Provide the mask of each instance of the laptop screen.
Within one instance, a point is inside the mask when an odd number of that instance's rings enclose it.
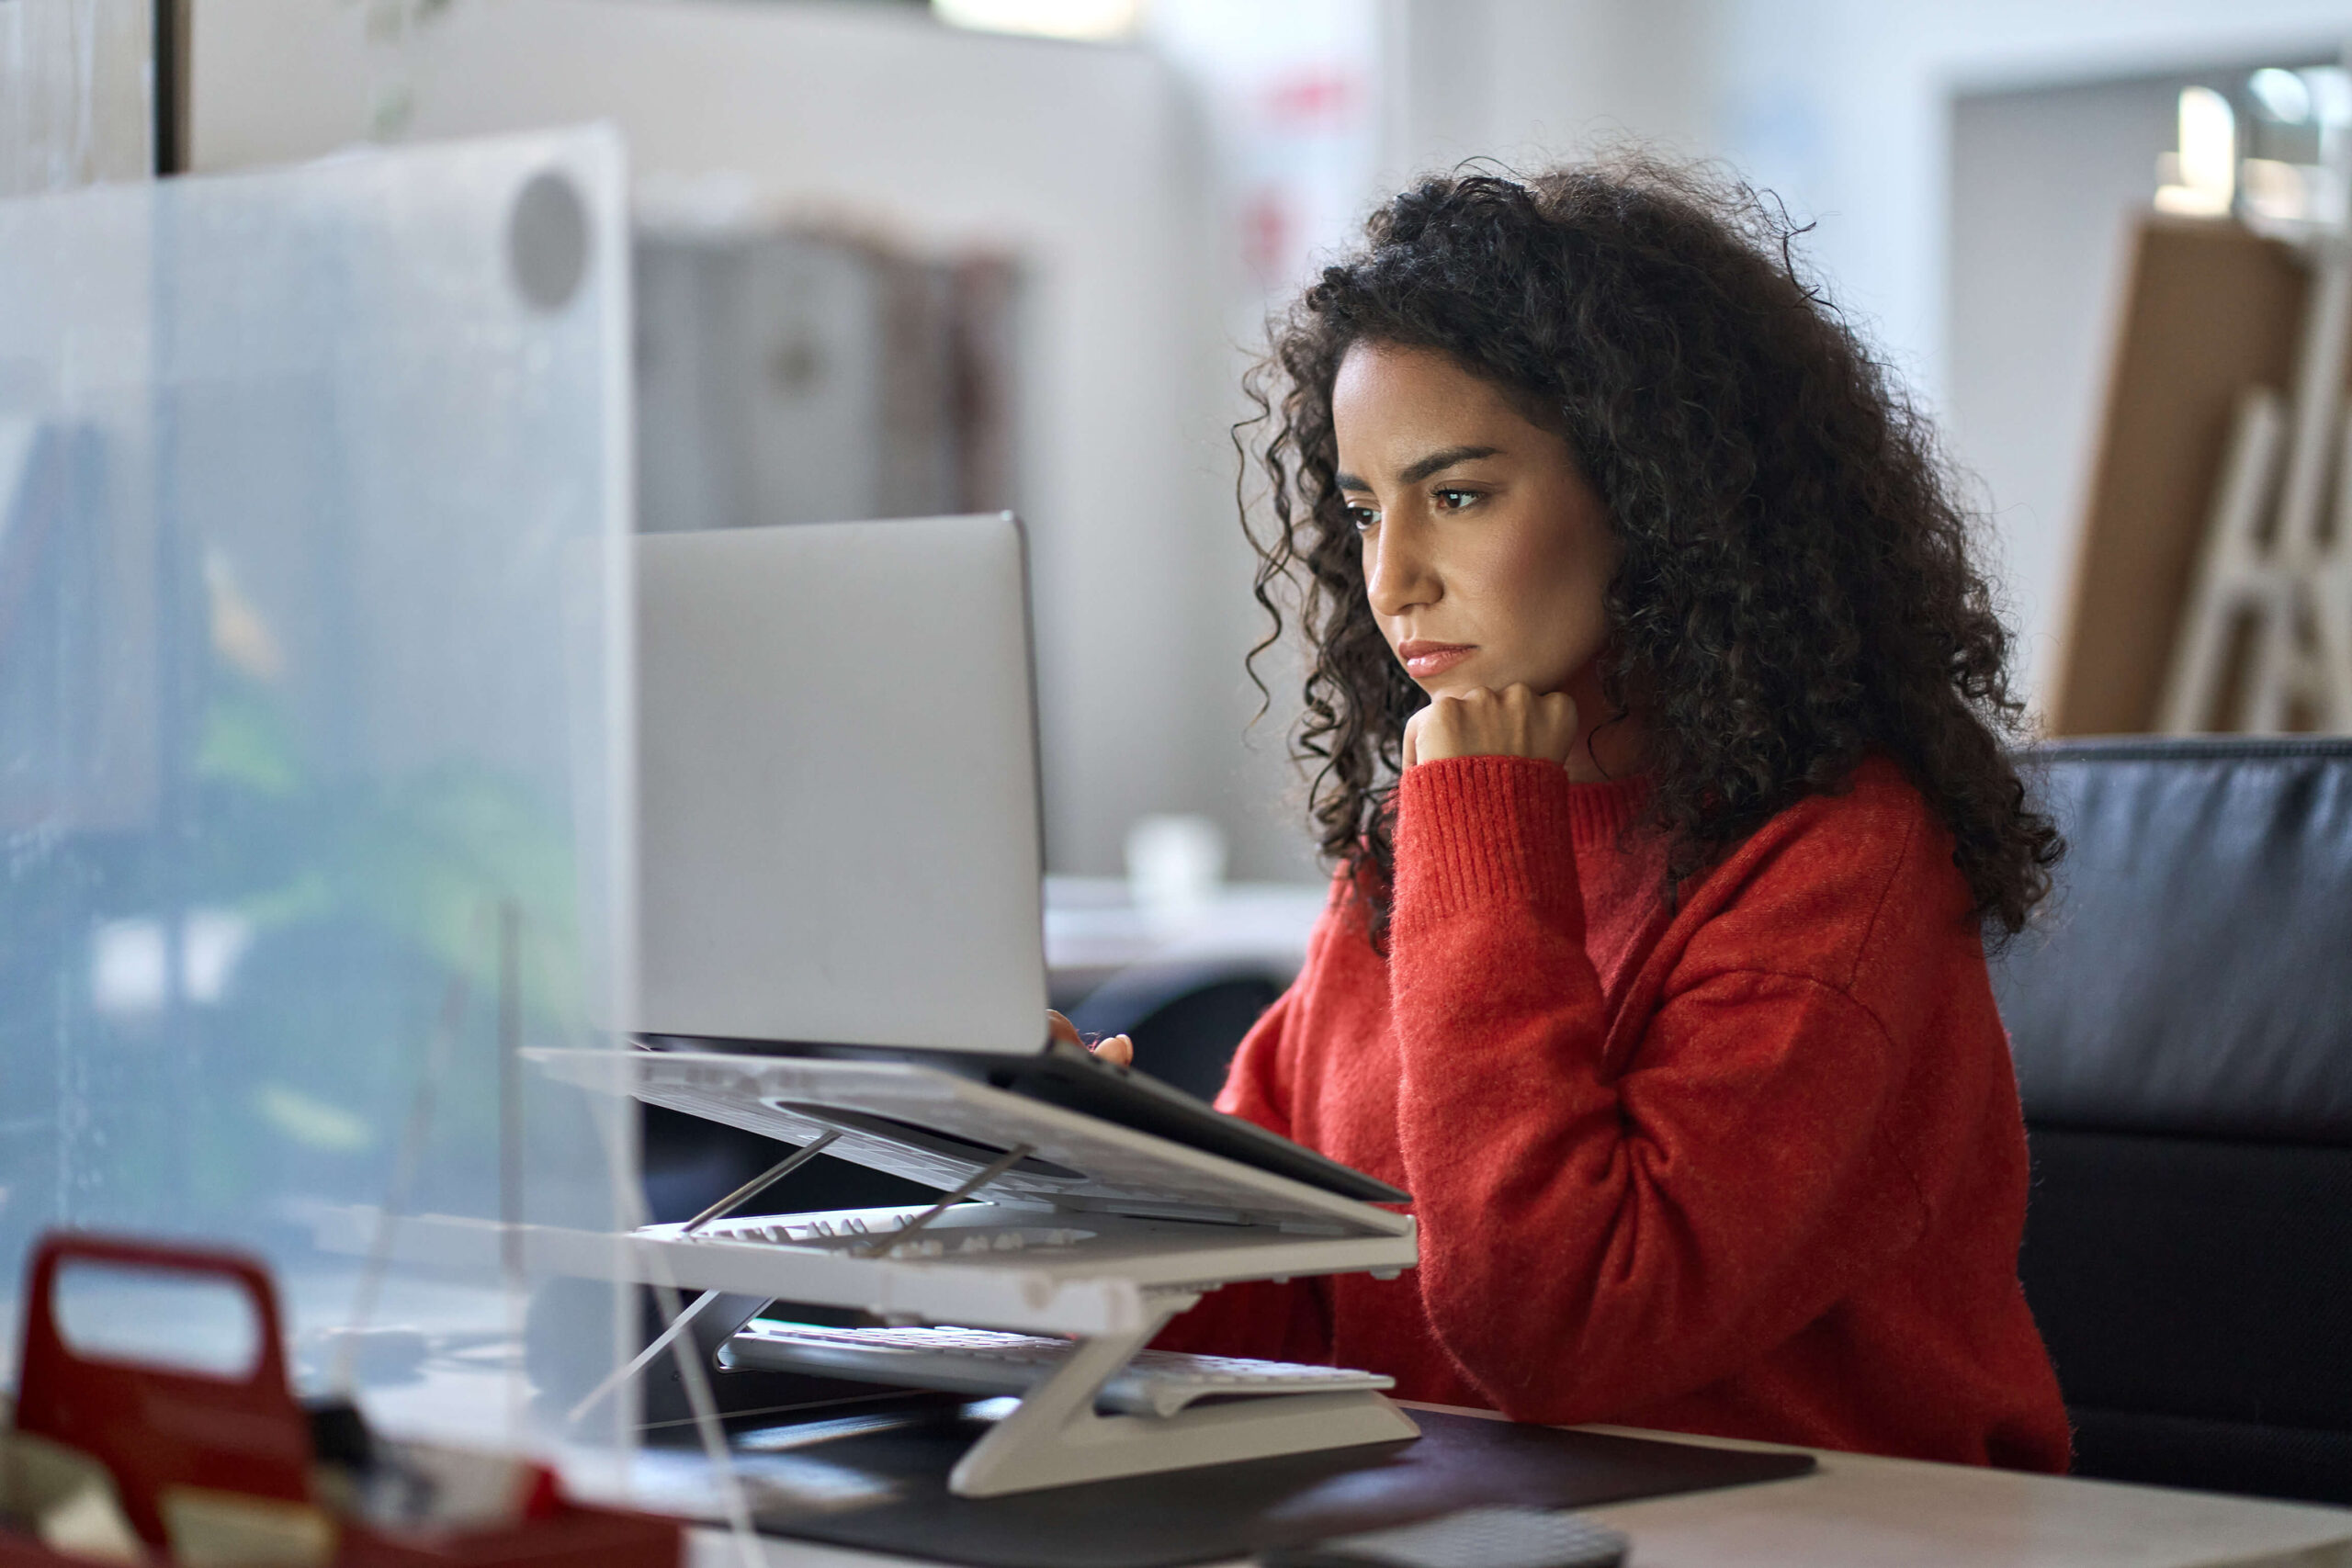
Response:
[[[636,543],[639,938],[638,1032],[1028,1055],[1044,1046],[1046,999],[1040,886],[1042,859],[1034,692],[1022,529],[1010,514],[641,535]]]

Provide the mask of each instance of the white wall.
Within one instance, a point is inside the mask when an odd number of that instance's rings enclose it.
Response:
[[[1222,428],[1229,368],[1215,324],[1202,129],[1178,81],[1148,51],[951,32],[913,8],[823,4],[736,5],[703,0],[462,0],[417,35],[405,62],[363,43],[364,9],[326,0],[209,0],[196,8],[194,156],[200,170],[311,157],[360,139],[392,72],[414,90],[411,139],[438,139],[606,117],[626,131],[639,177],[670,182],[732,171],[761,204],[835,214],[921,241],[1010,246],[1028,264],[1022,508],[1033,526],[1046,762],[1048,852],[1057,871],[1115,872],[1126,823],[1146,810],[1208,810],[1235,829],[1268,818],[1265,774],[1238,768],[1239,655],[1250,621],[1233,590],[1240,558]],[[1259,872],[1289,840],[1244,833],[1237,872]]]
[[[155,170],[153,8],[142,0],[36,0],[0,10],[0,197],[63,189],[93,182],[150,178]]]
[[[1473,157],[1491,157],[1517,168],[1532,168],[1621,140],[1635,140],[1671,152],[1699,156],[1713,150],[1713,131],[1706,36],[1713,21],[1706,0],[1393,0],[1389,12],[1389,107],[1385,164],[1391,184]]]

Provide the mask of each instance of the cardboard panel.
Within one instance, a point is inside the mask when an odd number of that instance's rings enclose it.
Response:
[[[2072,596],[2047,717],[2052,735],[2144,732],[2156,723],[2165,675],[2218,479],[2233,406],[2242,388],[2257,383],[2290,391],[2308,274],[2290,249],[2231,223],[2148,216],[2135,235]]]

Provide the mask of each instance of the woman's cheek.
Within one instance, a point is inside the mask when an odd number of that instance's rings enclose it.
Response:
[[[1544,662],[1562,666],[1550,673],[1563,679],[1585,663],[1598,649],[1604,630],[1607,565],[1556,528],[1517,528],[1499,537],[1483,573],[1496,607],[1502,610],[1521,647],[1548,655]]]

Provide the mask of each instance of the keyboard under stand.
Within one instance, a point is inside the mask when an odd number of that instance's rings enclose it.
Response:
[[[725,1366],[808,1371],[984,1396],[1023,1395],[1069,1359],[1074,1342],[1056,1337],[948,1327],[836,1328],[755,1317],[736,1333],[721,1355]],[[1096,1393],[1098,1409],[1165,1418],[1204,1400],[1389,1388],[1393,1379],[1339,1368],[1143,1349]]]
[[[1127,1373],[1135,1357],[1181,1305],[1173,1303],[1143,1332],[1077,1339],[957,1462],[949,1476],[950,1490],[966,1496],[986,1496],[1145,1472],[1409,1438],[1418,1429],[1374,1387],[1336,1387],[1323,1392],[1233,1393],[1195,1402],[1169,1414],[1102,1409],[1111,1386]],[[756,1328],[738,1336],[729,1348],[732,1363],[848,1373],[841,1359],[785,1354],[747,1354],[747,1341],[763,1337]],[[899,1374],[919,1387],[950,1380],[977,1393],[985,1376],[931,1378],[910,1367]]]

